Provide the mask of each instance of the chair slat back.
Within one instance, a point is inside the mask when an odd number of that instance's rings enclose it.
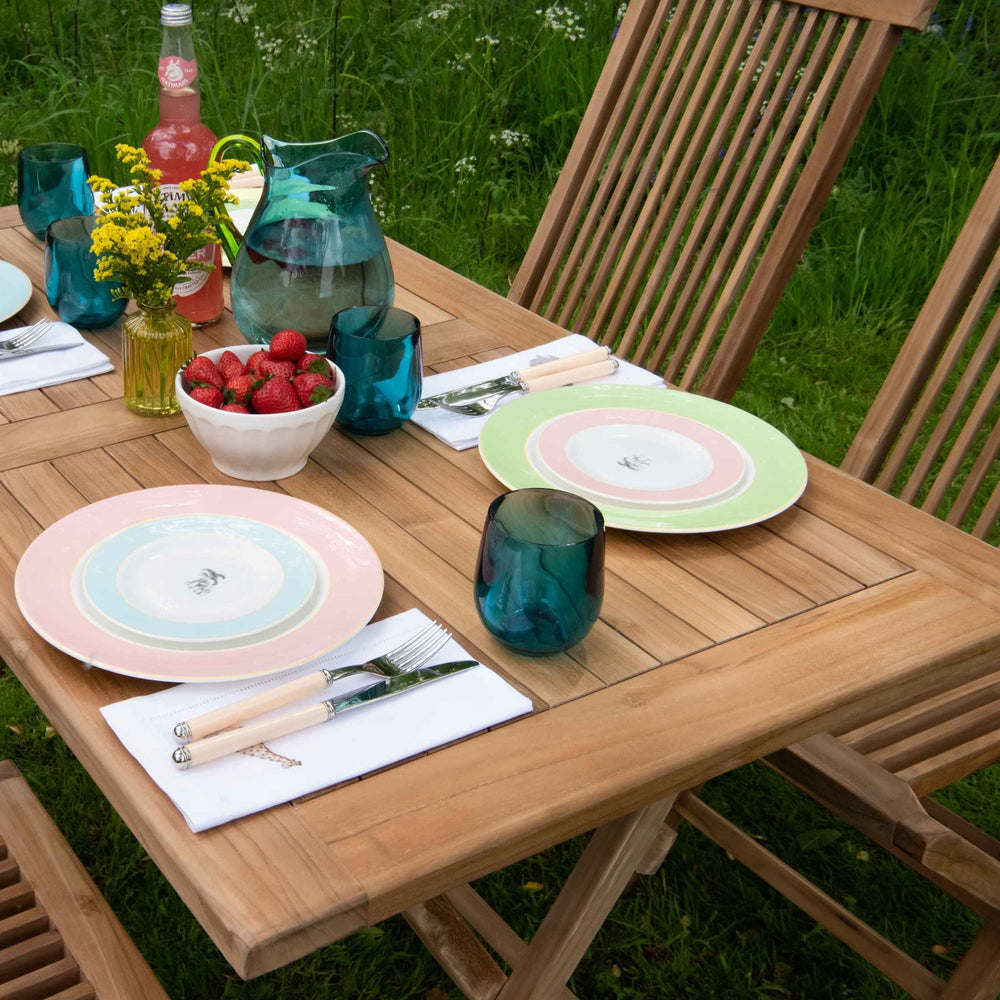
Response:
[[[997,459],[1000,454],[1000,352],[1000,294],[1000,159],[985,184],[912,329],[849,450],[842,468],[956,525],[968,527],[976,537],[987,537],[1000,513]],[[976,512],[975,523],[969,524],[971,513]]]
[[[518,302],[567,327],[583,333],[682,385],[725,400],[734,392],[795,266],[874,95],[903,26],[923,27],[934,3],[923,0],[837,0],[805,6],[780,0],[632,0],[556,187],[509,294]]]

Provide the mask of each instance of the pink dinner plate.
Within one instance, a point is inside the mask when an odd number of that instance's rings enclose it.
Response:
[[[543,424],[528,442],[528,459],[534,466],[565,486],[603,500],[658,508],[702,506],[717,503],[745,489],[753,475],[752,462],[731,438],[703,422],[672,413],[626,408],[596,408],[563,414]]]
[[[35,539],[22,556],[15,575],[15,595],[22,613],[32,628],[48,642],[81,661],[119,674],[156,680],[210,682],[262,676],[305,662],[339,646],[367,624],[381,601],[384,584],[382,566],[373,548],[357,530],[334,514],[285,494],[251,488],[205,485],[186,485],[143,490],[112,497],[75,511],[51,525]],[[250,519],[278,528],[297,539],[318,559],[326,587],[309,614],[281,634],[266,633],[260,641],[227,648],[177,650],[148,644],[142,637],[108,632],[87,616],[74,599],[72,581],[83,558],[99,543],[127,527],[184,514],[208,514]]]

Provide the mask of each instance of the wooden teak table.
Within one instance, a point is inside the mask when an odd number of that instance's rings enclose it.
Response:
[[[808,489],[796,507],[758,526],[706,536],[668,536],[609,531],[603,616],[586,640],[567,654],[541,659],[519,657],[490,638],[474,611],[471,580],[485,508],[501,489],[474,451],[456,452],[414,427],[368,440],[331,431],[300,475],[266,485],[333,511],[361,530],[377,549],[388,577],[380,617],[415,606],[448,624],[466,648],[531,696],[538,710],[523,719],[348,784],[197,835],[119,743],[98,713],[101,706],[158,686],[82,667],[35,635],[18,613],[11,582],[20,554],[41,529],[84,504],[138,488],[197,482],[227,483],[179,418],[145,419],[126,411],[118,372],[0,399],[0,652],[241,976],[253,977],[402,911],[469,997],[566,997],[565,982],[659,829],[675,793],[807,735],[856,725],[900,702],[986,673],[1000,656],[1000,557],[994,549],[812,459]],[[427,367],[443,371],[554,339],[565,331],[400,246],[392,247],[400,305],[421,316]],[[519,940],[465,883],[595,827],[589,846],[530,946]],[[14,208],[0,209],[0,257],[28,272],[36,290],[20,322],[51,314],[41,293],[42,248],[20,225]],[[221,322],[194,335],[197,351],[241,341],[229,311]],[[515,971],[507,978],[465,923],[473,922]],[[87,335],[120,366],[119,331]]]

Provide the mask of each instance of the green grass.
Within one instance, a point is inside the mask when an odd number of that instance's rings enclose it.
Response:
[[[247,129],[305,141],[355,127],[373,127],[386,137],[394,158],[374,179],[376,199],[386,233],[488,286],[505,292],[527,246],[611,42],[616,13],[614,0],[568,0],[580,29],[559,32],[523,0],[458,2],[274,0],[196,0],[195,12],[206,121],[219,135]],[[995,0],[941,0],[934,32],[905,39],[735,402],[779,426],[803,448],[839,463],[1000,148],[1000,7]],[[694,831],[686,827],[659,875],[639,881],[620,902],[571,982],[582,998],[891,1000],[904,995]],[[314,1000],[459,996],[400,919],[393,920],[248,984],[239,981],[13,676],[0,673],[0,757],[16,760],[175,1000]],[[0,203],[13,202],[13,159],[17,146],[57,137],[87,146],[95,172],[114,175],[113,143],[138,142],[155,121],[156,2],[111,4],[97,0],[7,0],[0,26]],[[917,957],[946,974],[976,930],[968,914],[789,789],[763,767],[749,767],[710,783],[706,797]],[[477,887],[524,934],[535,927],[582,847],[574,841],[482,880]],[[983,827],[998,833],[999,775],[990,769],[948,791],[948,800]],[[509,149],[490,139],[506,127],[528,137]],[[455,170],[473,156],[475,172]]]

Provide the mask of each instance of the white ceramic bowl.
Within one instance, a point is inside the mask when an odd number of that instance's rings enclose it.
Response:
[[[302,410],[273,414],[242,414],[215,409],[197,401],[188,394],[179,371],[175,380],[175,390],[180,406],[195,437],[210,455],[216,468],[234,478],[253,481],[275,480],[294,475],[304,467],[309,455],[329,431],[343,401],[345,386],[343,373],[331,363],[335,375],[336,391],[330,399]],[[261,345],[242,345],[204,352],[215,363],[226,350],[231,350],[244,364],[252,354],[266,348]]]

